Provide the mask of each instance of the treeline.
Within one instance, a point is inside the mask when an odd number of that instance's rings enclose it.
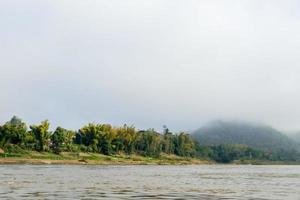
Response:
[[[197,145],[197,149],[198,157],[207,158],[214,160],[221,163],[229,163],[235,160],[256,160],[277,161],[295,161],[300,162],[300,153],[295,150],[291,150],[289,151],[285,150],[269,151],[256,149],[243,144],[220,144],[222,145],[209,146]]]
[[[49,129],[50,123],[46,120],[37,125],[32,125],[28,127],[22,120],[15,116],[11,120],[0,126],[0,147],[7,152],[14,152],[18,148],[26,150],[45,151],[56,153],[58,154],[65,151],[72,152],[88,152],[99,153],[107,155],[114,155],[122,153],[129,154],[135,154],[153,157],[159,157],[162,153],[167,154],[173,154],[178,156],[210,159],[219,162],[228,163],[234,160],[239,160],[243,159],[250,160],[254,159],[267,160],[297,160],[299,157],[290,157],[286,158],[278,157],[276,153],[270,152],[265,152],[254,149],[244,145],[229,145],[207,146],[201,146],[186,133],[182,132],[174,134],[165,127],[163,133],[157,133],[154,129],[142,130],[138,130],[134,127],[125,125],[121,127],[114,127],[108,124],[97,124],[91,123],[81,128],[77,131],[69,130],[58,126],[52,133]]]
[[[59,153],[63,151],[76,151],[101,153],[107,155],[111,155],[121,153],[131,154],[135,153],[140,155],[158,157],[161,153],[174,154],[179,156],[194,157],[196,154],[195,142],[189,137],[189,135],[183,132],[176,134],[170,133],[167,127],[162,135],[153,129],[138,131],[135,127],[125,125],[121,127],[114,127],[108,124],[97,124],[91,123],[76,131],[69,130],[61,127],[57,127],[54,132],[49,131],[50,123],[46,120],[37,125],[31,125],[28,130],[27,126],[22,120],[15,116],[10,120],[0,127],[0,147],[4,148],[8,148],[12,145],[16,145],[22,148],[39,151],[52,151],[55,153]]]

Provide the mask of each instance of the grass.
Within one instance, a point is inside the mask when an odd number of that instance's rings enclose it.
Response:
[[[23,163],[32,164],[88,164],[111,165],[176,165],[199,164],[212,164],[216,162],[210,160],[200,159],[185,157],[181,157],[174,155],[165,154],[161,154],[160,157],[150,157],[133,154],[129,155],[125,154],[110,155],[106,155],[95,153],[87,153],[79,152],[81,153],[71,152],[61,152],[60,154],[56,154],[51,152],[41,152],[25,150],[6,153],[0,152],[0,164],[25,164]],[[300,163],[299,161],[281,161],[259,160],[243,160],[236,160],[228,164],[241,164],[264,165],[299,165]]]
[[[210,164],[211,161],[181,157],[174,155],[163,154],[157,158],[151,157],[147,157],[134,154],[130,155],[122,154],[114,155],[110,156],[96,153],[81,153],[67,152],[63,152],[59,154],[56,154],[49,152],[23,151],[20,153],[0,153],[0,164],[28,163],[35,164],[113,164],[121,164],[128,165],[126,164],[139,165],[147,165],[151,164],[156,165],[170,165],[193,164]]]

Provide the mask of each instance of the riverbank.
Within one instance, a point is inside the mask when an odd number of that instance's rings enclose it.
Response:
[[[110,156],[96,153],[85,153],[63,152],[59,154],[56,154],[48,152],[24,151],[21,153],[0,153],[0,165],[3,164],[51,164],[74,165],[190,165],[213,164],[223,164],[221,163],[217,163],[212,160],[199,159],[186,157],[180,157],[175,155],[163,154],[159,157],[149,157],[137,155],[128,155],[122,154]],[[241,165],[300,165],[300,161],[281,161],[259,160],[236,160],[232,162],[226,164]]]
[[[79,153],[65,152],[58,154],[51,153],[47,152],[39,152],[31,151],[26,153],[18,154],[0,154],[0,164],[66,164],[99,165],[177,165],[200,164],[213,164],[213,161],[196,159],[176,156],[174,155],[163,155],[158,158],[148,157],[137,155],[119,155],[109,156],[101,154],[93,153]]]

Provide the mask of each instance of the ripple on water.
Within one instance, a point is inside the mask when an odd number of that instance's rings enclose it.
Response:
[[[19,166],[11,166],[1,165],[0,182],[0,199],[112,199],[222,199],[300,199],[300,166],[215,166],[211,165],[195,166],[64,166],[53,166],[49,165],[33,166],[29,165]]]

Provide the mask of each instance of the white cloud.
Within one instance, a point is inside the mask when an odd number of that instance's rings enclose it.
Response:
[[[285,129],[300,128],[298,124],[300,114],[297,107],[300,100],[298,79],[300,58],[299,51],[300,43],[299,2],[294,0],[286,1],[185,1],[171,0],[141,1],[137,0],[127,1],[116,0],[108,1],[82,1],[66,0],[41,2],[32,0],[20,1],[9,0],[0,2],[0,55],[0,88],[1,92],[0,105],[0,121],[4,121],[14,114],[19,115],[33,124],[47,117],[54,123],[76,128],[89,121],[136,124],[140,128],[152,127],[160,128],[164,123],[177,130],[189,130],[197,127],[210,120],[217,118],[235,118],[260,121]]]

